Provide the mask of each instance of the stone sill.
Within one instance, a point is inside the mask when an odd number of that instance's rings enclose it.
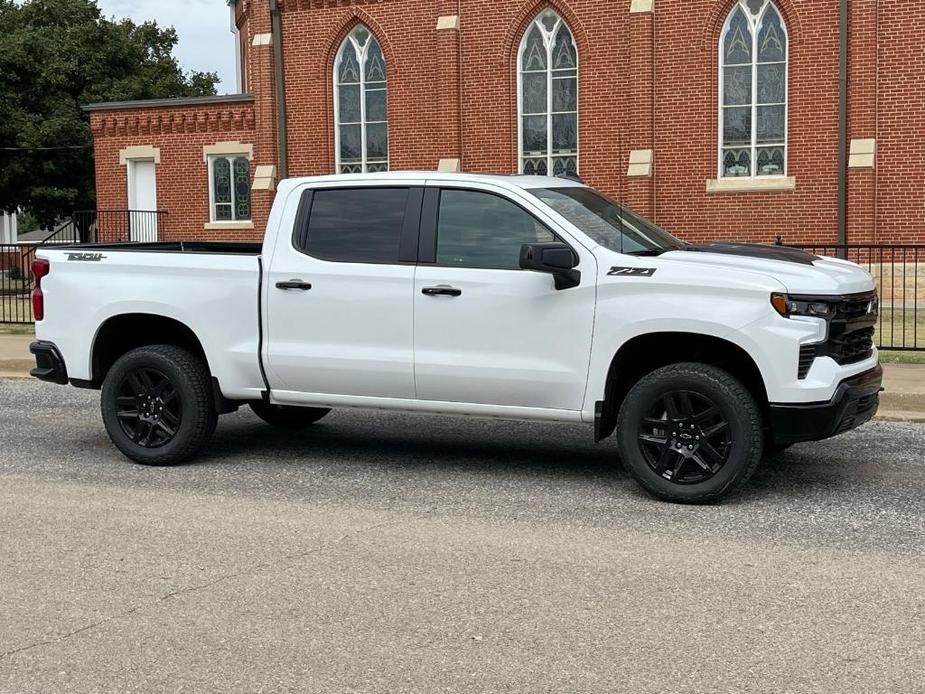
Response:
[[[773,177],[739,178],[711,179],[706,181],[706,192],[711,193],[783,192],[793,192],[796,187],[796,177],[773,176]]]
[[[212,222],[204,224],[204,230],[249,230],[254,229],[254,225],[252,221],[225,221],[221,222]]]

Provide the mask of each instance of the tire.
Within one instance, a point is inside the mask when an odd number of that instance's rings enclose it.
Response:
[[[117,360],[104,379],[101,396],[101,411],[106,429],[115,446],[131,460],[144,465],[167,466],[179,464],[196,455],[208,441],[215,428],[217,420],[209,371],[203,361],[188,351],[171,345],[154,345],[134,349]]]
[[[676,503],[699,504],[716,502],[749,479],[761,461],[764,448],[762,419],[758,405],[743,384],[723,369],[698,363],[680,363],[658,369],[642,378],[628,393],[619,412],[617,427],[620,454],[626,468],[644,489],[657,498]]]
[[[254,414],[265,422],[277,428],[294,430],[305,428],[316,422],[328,414],[332,410],[324,408],[315,408],[275,405],[262,402],[249,404]]]

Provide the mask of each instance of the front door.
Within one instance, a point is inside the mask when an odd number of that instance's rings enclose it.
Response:
[[[565,410],[581,410],[588,372],[595,297],[596,267],[592,254],[575,244],[570,244],[579,255],[582,280],[578,287],[557,291],[552,275],[519,269],[520,248],[523,244],[561,240],[542,221],[516,203],[489,190],[443,188],[438,201],[429,189],[425,212],[432,207],[439,211],[433,223],[436,230],[435,248],[421,250],[430,255],[415,271],[415,379],[419,399]]]
[[[128,240],[133,241],[139,241],[152,242],[157,241],[157,220],[156,165],[154,160],[128,160]]]
[[[310,403],[334,401],[324,395],[377,398],[414,399],[412,298],[414,265],[422,188],[407,180],[403,186],[367,185],[310,189],[302,195],[293,235],[280,234],[270,262],[266,283],[267,330],[265,352],[271,389],[275,402]]]

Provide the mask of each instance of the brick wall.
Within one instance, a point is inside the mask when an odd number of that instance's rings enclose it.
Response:
[[[168,211],[165,228],[159,230],[161,239],[197,239],[228,240],[254,238],[254,233],[247,230],[205,230],[204,225],[210,222],[207,164],[203,156],[203,146],[231,140],[253,145],[256,136],[253,104],[248,101],[233,104],[227,103],[93,112],[90,125],[94,134],[97,189],[97,207],[101,210],[128,209],[127,166],[120,162],[120,150],[129,146],[149,145],[159,149],[160,161],[156,166],[157,201],[159,209]],[[255,219],[267,217],[268,208],[265,202],[261,208],[254,210]],[[122,240],[103,229],[100,240]]]
[[[552,6],[568,21],[579,50],[580,171],[585,180],[626,202],[683,238],[699,242],[719,238],[761,241],[835,242],[837,225],[838,7],[836,2],[776,0],[789,32],[788,174],[797,180],[794,191],[707,193],[707,181],[717,177],[718,38],[733,0],[655,1],[655,12],[630,13],[631,0],[514,0],[488,3],[481,0],[283,0],[283,24],[290,176],[333,173],[333,59],[343,37],[359,22],[369,27],[382,45],[388,68],[390,156],[392,169],[434,169],[441,158],[461,158],[464,171],[511,173],[517,170],[516,53],[524,27],[545,7]],[[850,241],[925,241],[925,199],[920,186],[925,162],[925,70],[920,54],[925,32],[925,3],[888,3],[881,0],[851,0],[849,138],[877,138],[876,167],[848,171],[848,228]],[[206,113],[180,108],[94,114],[100,206],[125,204],[125,172],[118,162],[118,149],[132,143],[162,146],[162,161],[158,169],[158,201],[170,211],[170,237],[227,238],[228,233],[203,230],[208,198],[201,144],[223,139],[254,141],[256,164],[276,164],[275,107],[270,46],[252,46],[253,36],[271,30],[266,0],[242,0],[239,21],[247,48],[247,82],[255,103],[209,107]],[[640,149],[654,150],[652,177],[627,177],[628,153]],[[230,236],[260,238],[272,192],[255,193],[255,230]],[[148,119],[169,116],[193,119],[194,127],[148,126]],[[438,16],[460,14],[460,29],[436,29]]]

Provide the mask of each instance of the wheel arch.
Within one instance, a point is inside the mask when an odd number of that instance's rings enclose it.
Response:
[[[93,387],[99,388],[112,365],[123,355],[135,348],[156,344],[168,344],[183,348],[200,358],[211,374],[208,358],[201,342],[193,330],[180,320],[163,315],[147,313],[126,313],[109,317],[99,327],[94,337],[90,352],[91,382]]]
[[[757,364],[744,348],[724,338],[704,334],[666,331],[641,334],[629,339],[616,351],[609,365],[604,388],[604,399],[597,404],[595,422],[595,439],[604,439],[613,433],[620,408],[628,392],[642,377],[656,369],[678,362],[698,362],[723,368],[741,381],[753,396],[758,404],[766,422],[769,411],[769,401],[763,377]]]

